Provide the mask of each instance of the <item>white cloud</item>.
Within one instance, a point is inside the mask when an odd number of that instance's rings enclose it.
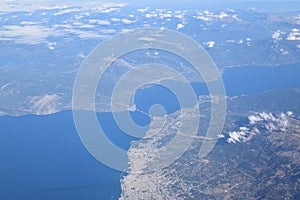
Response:
[[[261,133],[259,129],[256,127],[254,127],[254,131],[256,134],[260,134]]]
[[[59,28],[66,29],[70,29],[74,27],[70,24],[54,24],[52,27],[56,29],[61,29]],[[66,21],[65,23],[67,23]]]
[[[135,18],[135,15],[131,14],[129,14],[128,17],[131,18]]]
[[[236,141],[234,139],[230,138],[228,138],[227,141],[229,143],[236,143]]]
[[[228,143],[244,142],[246,141],[248,136],[249,132],[245,131],[237,131],[239,132],[234,131],[233,132],[229,132],[229,138],[227,140]]]
[[[287,114],[288,116],[292,116],[293,114],[293,112],[292,111],[288,111]]]
[[[226,18],[230,18],[237,21],[241,21],[238,17],[238,15],[236,14],[231,15],[225,12],[224,11],[219,13],[220,14],[216,14],[210,11],[206,10],[202,12],[198,12],[198,13],[194,18],[207,22],[219,20],[222,20]]]
[[[171,18],[172,16],[172,14],[170,13],[160,13],[159,16],[161,18]]]
[[[277,128],[274,123],[270,122],[267,124],[265,124],[266,129],[269,131],[277,130],[275,129]]]
[[[230,16],[226,13],[225,12],[221,12],[218,17],[218,18],[222,19]]]
[[[281,33],[281,32],[282,31],[278,30],[274,32],[272,36],[273,39],[276,40],[282,40]]]
[[[98,32],[90,31],[84,31],[76,29],[65,29],[64,32],[69,33],[70,33],[74,34],[83,39],[87,39],[100,38],[106,38],[109,36],[100,34]]]
[[[145,8],[141,8],[137,10],[138,12],[143,13],[149,10],[151,8],[147,7]]]
[[[153,12],[152,13],[148,13],[144,16],[147,18],[153,18],[158,17],[158,14]]]
[[[5,12],[10,12],[25,11],[32,12],[36,10],[45,7],[45,8],[48,6],[42,5],[44,4],[38,1],[37,1],[34,3],[29,3],[28,1],[22,0],[15,1],[11,0],[1,0],[0,3],[0,11]]]
[[[70,5],[67,5],[66,2],[62,3],[59,1],[53,1],[39,0],[41,1],[33,0],[20,0],[16,1],[12,0],[1,0],[0,5],[0,11],[5,12],[25,11],[29,12],[33,12],[37,10],[61,10],[55,14],[59,15],[72,12],[79,12],[88,10],[105,13],[109,13],[115,11],[119,11],[121,7],[125,7],[127,4],[125,3],[106,3],[101,2],[99,3],[95,2],[91,3],[84,1],[73,1],[69,1]],[[71,8],[70,4],[73,7],[81,7],[80,9],[76,8]]]
[[[54,16],[57,16],[66,14],[74,12],[81,12],[81,9],[77,8],[74,8],[70,9],[65,9],[61,10],[58,12],[54,13]]]
[[[180,24],[182,23],[178,24],[177,23],[177,28],[176,29],[178,30],[184,28],[184,24]]]
[[[93,19],[89,20],[89,23],[92,24],[106,25],[110,25],[111,24],[110,21],[106,20],[100,20]]]
[[[300,41],[300,33],[299,29],[294,28],[293,30],[292,28],[292,30],[289,34],[287,38],[287,40],[292,41]]]
[[[55,24],[51,27],[46,26],[37,24],[35,22],[31,22],[25,21],[21,22],[21,25],[9,25],[3,26],[0,30],[0,41],[11,41],[19,44],[23,44],[34,45],[43,43],[47,45],[50,50],[54,50],[56,45],[56,44],[49,42],[48,39],[50,37],[59,37],[64,36],[68,34],[74,34],[81,38],[85,39],[90,38],[107,38],[109,34],[115,33],[117,31],[110,29],[106,29],[95,31],[90,30],[88,31],[82,29],[93,29],[96,27],[93,23],[104,25],[110,24],[110,22],[105,20],[90,20],[90,24],[84,24],[81,22],[76,21],[70,24],[69,22],[64,22],[64,24]]]
[[[27,21],[23,21],[19,24],[22,25],[35,25],[39,24],[39,22]]]
[[[262,132],[266,132],[267,131],[271,132],[276,131],[280,131],[284,132],[287,131],[289,125],[289,121],[288,116],[290,117],[294,114],[291,110],[286,113],[281,113],[274,115],[276,114],[262,112],[253,114],[248,117],[249,121],[249,124],[245,126],[239,127],[239,131],[233,131],[228,133],[229,138],[227,140],[228,143],[245,142],[250,140],[254,135],[259,134]]]
[[[237,14],[233,15],[232,14],[232,18],[237,21],[241,21],[243,20],[239,19]]]
[[[0,41],[3,40],[8,40],[16,42],[14,43],[29,44],[34,44],[45,43],[47,38],[51,36],[55,37],[61,35],[59,32],[53,29],[43,26],[34,25],[22,26],[10,25],[12,26],[3,26],[1,31],[0,29]]]
[[[252,115],[251,114],[248,118],[248,119],[250,123],[250,124],[254,124],[258,122],[263,121],[263,119],[258,116]]]
[[[296,16],[294,18],[297,24],[300,24],[300,15]]]
[[[249,131],[249,128],[245,127],[240,127],[240,129],[239,127],[240,131]]]
[[[277,30],[273,33],[272,38],[273,39],[276,41],[279,41],[283,39],[284,35],[286,35],[286,32],[279,30]]]
[[[182,14],[177,14],[175,15],[174,16],[174,17],[182,20],[184,19],[184,15]]]
[[[226,40],[227,43],[236,43],[236,40]]]
[[[102,29],[98,31],[101,32],[103,34],[113,34],[117,32],[117,31],[113,29],[109,29],[105,28],[106,29]]]
[[[207,10],[206,9],[203,13],[208,16],[214,16],[214,13]]]
[[[111,21],[114,22],[120,22],[122,20],[119,18],[111,18]]]
[[[112,8],[107,8],[99,9],[100,12],[103,13],[107,14],[113,12],[114,11],[118,11],[121,9],[114,7],[110,7]]]
[[[131,24],[136,22],[134,21],[132,21],[128,19],[125,18],[121,20],[124,24]]]
[[[268,113],[262,112],[257,114],[264,120],[269,121],[267,120],[275,121],[276,120],[275,116],[271,113]]]
[[[51,50],[55,50],[56,46],[56,42],[48,42],[48,48]]]
[[[194,18],[207,22],[212,20],[212,18],[206,17],[202,15],[197,15],[199,16],[194,16]]]
[[[215,46],[215,42],[213,41],[210,41],[206,42],[207,47],[209,48],[213,48]]]
[[[82,59],[86,57],[85,56],[83,53],[78,53],[77,56],[78,57]]]
[[[239,137],[240,139],[240,136],[238,132],[231,132],[229,133],[230,139],[231,137],[234,141],[238,141],[239,142],[240,141]]]

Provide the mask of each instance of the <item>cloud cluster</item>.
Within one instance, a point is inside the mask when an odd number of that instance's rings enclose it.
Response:
[[[292,116],[291,111],[287,112],[289,113],[280,113],[279,115],[275,115],[271,113],[267,113],[263,112],[254,114],[255,115],[251,115],[248,117],[250,125],[259,125],[263,127],[268,131],[285,131],[288,125],[288,116]]]
[[[294,41],[300,41],[300,30],[295,28],[293,29],[292,30],[289,34],[287,38],[287,40]]]
[[[82,20],[86,17],[94,13],[102,13],[106,14],[114,11],[118,11],[127,4],[105,3],[94,4],[96,3],[92,3],[79,6],[70,6],[66,5],[56,6],[49,6],[41,5],[36,7],[36,9],[31,10],[28,12],[33,12],[38,9],[41,11],[41,16],[51,14],[57,18],[63,15],[72,13],[72,17],[64,21],[53,24],[50,20],[50,18],[46,18],[35,22],[34,19],[20,22],[16,22],[12,24],[8,23],[0,28],[0,41],[11,41],[18,44],[36,45],[37,44],[46,44],[50,50],[56,49],[55,47],[49,38],[66,36],[72,34],[82,39],[97,38],[106,38],[117,31],[104,28],[103,27],[111,24],[110,19],[96,19]],[[16,2],[6,1],[0,4],[0,11],[1,7],[6,9],[8,13],[16,11],[15,9],[11,10],[8,8],[11,6],[17,7]],[[121,21],[125,24],[130,24],[135,22],[125,18]],[[17,15],[10,17],[18,17]]]
[[[286,33],[280,30],[277,30],[273,33],[272,38],[273,39],[276,41],[282,40],[282,38],[283,40],[282,35],[286,34]]]
[[[228,133],[229,137],[227,140],[228,143],[245,142],[246,142],[248,137],[249,137],[250,132],[249,131],[250,129],[245,127],[241,127],[240,126],[239,131],[235,131],[231,132]]]
[[[126,6],[128,4],[124,3],[101,2],[81,1],[83,2],[77,1],[62,1],[30,0],[1,0],[0,5],[0,12],[4,12],[6,13],[11,12],[24,11],[29,12],[33,12],[37,10],[60,10],[60,11],[56,13],[60,14],[59,13],[63,14],[63,12],[68,13],[75,12],[79,11],[75,8],[70,8],[73,7],[83,7],[79,9],[82,10],[96,10],[103,13],[109,13],[113,11],[119,11],[119,9]]]
[[[228,19],[236,21],[241,21],[238,17],[238,16],[234,10],[229,10],[229,12],[225,12],[223,11],[219,13],[216,13],[206,10],[202,12],[200,10],[197,15],[194,16],[194,18],[198,19],[205,22],[212,22],[212,21]]]
[[[123,23],[128,25],[129,24],[135,23],[137,21],[133,21],[125,18],[121,20]]]
[[[272,38],[275,41],[273,42],[277,42],[280,41],[284,39],[288,41],[300,41],[300,30],[296,28],[293,28],[289,33],[279,30],[277,30],[273,33]],[[281,48],[280,51],[282,54],[287,55],[288,53],[287,51]],[[300,48],[300,44],[297,44],[296,47],[299,48]]]
[[[4,25],[0,31],[0,42],[1,40],[8,41],[12,41],[16,43],[25,44],[37,44],[45,42],[47,38],[51,36],[55,37],[61,35],[57,30],[45,26],[39,25],[19,25],[21,26],[15,25],[6,25],[5,27]]]
[[[289,117],[293,116],[293,112],[291,111],[286,112],[288,113],[281,113],[276,115],[272,113],[261,112],[255,113],[252,115],[248,116],[248,118],[249,124],[245,125],[246,126],[239,127],[239,131],[233,131],[228,133],[229,138],[227,138],[227,142],[229,143],[246,142],[250,140],[254,135],[259,134],[262,132],[268,132],[279,131],[286,132],[289,124]]]

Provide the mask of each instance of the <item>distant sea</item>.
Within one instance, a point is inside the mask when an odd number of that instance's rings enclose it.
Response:
[[[236,67],[225,69],[222,76],[224,84],[225,90],[227,96],[237,96],[251,94],[261,93],[267,91],[278,89],[295,88],[300,88],[300,64],[292,64],[288,65],[284,65],[276,67],[252,66]],[[165,106],[166,110],[170,113],[174,112],[180,108],[180,107],[175,95],[171,93],[171,91],[160,85],[156,85],[156,86],[149,88],[144,89],[139,91],[136,96],[136,103],[139,109],[147,112],[151,106],[156,103],[160,103]],[[195,83],[191,83],[196,95],[208,95],[209,93],[207,87],[205,83],[197,83],[193,82]]]
[[[75,200],[114,199],[118,199],[121,193],[120,178],[126,174],[109,168],[99,162],[90,155],[81,143],[76,131],[73,120],[71,111],[63,111],[52,115],[44,116],[27,115],[18,117],[6,116],[0,116],[0,199],[11,200],[27,199],[34,200],[63,200],[70,199]],[[294,64],[274,68],[266,67],[237,67],[224,70],[223,78],[226,90],[227,96],[236,96],[246,94],[253,94],[275,89],[290,88],[300,88],[300,65]],[[141,90],[136,95],[136,102],[138,109],[147,112],[151,105],[158,103],[164,105],[168,113],[172,113],[179,109],[179,104],[174,95],[168,90],[161,86],[153,86],[153,87]],[[100,123],[110,139],[113,142],[125,150],[129,149],[131,141],[137,139],[127,135],[120,130],[115,123],[111,113],[98,113]],[[149,116],[136,112],[131,115],[137,123],[146,125],[150,123]],[[192,83],[194,89],[197,95],[207,94],[207,90],[204,84],[198,83]]]

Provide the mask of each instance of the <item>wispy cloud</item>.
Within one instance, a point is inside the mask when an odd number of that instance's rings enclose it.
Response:
[[[113,3],[108,1],[104,2],[98,2],[90,0],[82,1],[62,0],[64,1],[52,0],[53,1],[45,0],[1,0],[0,5],[0,12],[8,12],[23,11],[32,12],[39,9],[49,10],[53,10],[57,9],[61,10],[62,13],[57,12],[62,15],[64,11],[64,9],[69,9],[64,12],[72,12],[76,11],[68,8],[78,6],[83,7],[90,10],[97,10],[100,12],[105,13],[109,13],[113,11],[117,11],[122,7],[126,6],[128,4],[124,3]]]
[[[12,41],[16,43],[25,44],[32,44],[47,43],[47,38],[51,36],[52,36],[56,37],[61,35],[59,32],[54,29],[40,25],[27,25],[23,26],[13,25],[9,25],[7,26],[3,26],[1,31],[0,29],[0,41],[3,40],[8,41]]]

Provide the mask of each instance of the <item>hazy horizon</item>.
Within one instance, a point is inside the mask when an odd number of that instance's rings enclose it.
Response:
[[[175,1],[167,0],[162,1],[156,0],[151,1],[143,0],[138,1],[136,0],[115,0],[109,1],[105,0],[101,1],[90,0],[84,1],[78,0],[74,1],[70,0],[61,0],[63,1],[55,0],[50,1],[46,0],[29,0],[27,1],[23,0],[15,1],[7,0],[3,0],[0,4],[0,10],[3,11],[13,9],[27,9],[35,8],[43,6],[66,5],[79,5],[93,3],[125,3],[129,5],[129,6],[146,7],[171,8],[177,8],[186,9],[190,8],[209,9],[213,8],[216,9],[230,8],[241,9],[249,9],[253,8],[258,11],[265,12],[291,12],[300,10],[300,0],[289,1],[285,1],[263,0],[264,1],[256,0],[230,0],[225,2],[221,2],[217,0],[179,0]]]

